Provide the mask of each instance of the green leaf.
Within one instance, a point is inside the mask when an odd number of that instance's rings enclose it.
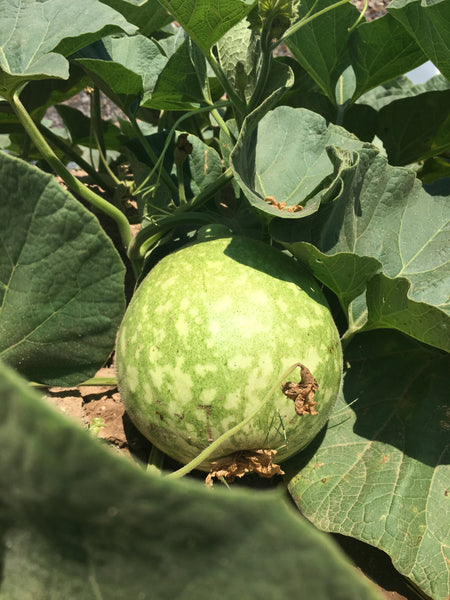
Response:
[[[217,44],[217,49],[220,66],[226,77],[236,92],[245,102],[249,101],[255,88],[258,72],[260,65],[260,47],[258,36],[249,28],[249,24],[246,20],[242,20],[224,35]]]
[[[192,152],[188,157],[187,163],[189,167],[189,175],[191,179],[191,187],[192,191],[195,195],[216,181],[223,171],[221,158],[214,148],[210,147],[194,135],[189,134],[187,141],[192,144]]]
[[[205,58],[201,57],[202,64],[194,64],[191,57],[190,47],[191,41],[187,37],[169,59],[163,70],[161,72],[154,88],[153,93],[142,102],[142,106],[163,110],[191,110],[196,108],[204,101],[201,83],[199,79],[198,72],[202,67],[206,74]]]
[[[292,222],[288,228],[279,218],[271,224],[271,235],[282,243],[326,285],[336,293],[349,321],[349,331],[354,332],[361,328],[394,327],[422,341],[443,349],[449,349],[448,260],[449,209],[447,199],[438,185],[424,189],[411,170],[389,166],[385,158],[372,149],[360,149],[358,161],[341,171],[343,184],[340,195],[316,214],[311,224],[309,237],[301,223]],[[367,285],[367,304],[359,298]],[[385,279],[371,280],[378,273],[385,275]],[[386,278],[395,279],[391,286]]]
[[[350,4],[344,4],[321,15],[303,26],[294,34],[287,39],[287,45],[299,63],[316,82],[330,100],[335,104],[335,90],[338,79],[350,63],[347,47],[348,39],[350,35],[348,30],[357,20],[359,13],[357,9]],[[335,0],[319,0],[316,4],[315,0],[308,0],[300,2],[299,17],[304,17],[314,5],[313,14],[333,4]]]
[[[70,135],[72,144],[81,145],[93,148],[97,148],[96,142],[92,132],[91,119],[85,115],[79,110],[68,105],[61,104],[55,107]],[[110,122],[105,121],[101,121],[101,127],[103,134],[106,149],[119,151],[120,146],[119,138],[120,134],[120,129]]]
[[[124,293],[123,289],[124,267],[113,245],[101,228],[96,218],[57,183],[54,178],[19,160],[0,152],[0,248],[0,358],[14,366],[29,379],[54,385],[73,385],[92,377],[104,363],[113,349],[117,329],[124,310]]]
[[[266,114],[261,120],[248,118],[231,157],[234,174],[241,188],[252,205],[267,218],[281,217],[294,220],[302,219],[316,211],[320,203],[320,196],[330,194],[338,184],[339,178],[337,173],[333,178],[333,163],[328,157],[326,146],[335,145],[350,151],[361,148],[363,143],[343,128],[331,124],[327,127],[325,119],[316,113],[303,109],[295,109],[285,106],[280,106]],[[286,203],[285,210],[281,210],[264,199],[272,196],[278,202]],[[297,212],[289,212],[288,208],[301,204],[305,208]]]
[[[201,483],[193,480],[171,481],[163,477],[149,474],[103,447],[86,432],[51,409],[12,370],[0,365],[0,436],[3,446],[0,473],[0,505],[2,562],[1,595],[9,600],[58,600],[65,598],[84,600],[139,598],[217,600],[245,596],[246,600],[292,598],[379,600],[380,596],[368,581],[363,579],[328,538],[293,511],[279,491],[257,493],[253,490],[228,490],[218,487],[212,492]]]
[[[442,91],[432,91],[415,96],[393,101],[379,111],[377,134],[382,141],[387,153],[390,164],[397,165],[405,165],[436,156],[450,150],[450,112],[448,108],[450,104],[450,89]]]
[[[379,85],[395,78],[419,66],[426,61],[426,57],[415,41],[398,21],[388,14],[382,17],[360,25],[355,29],[349,39],[349,48],[351,61],[356,77],[356,88],[352,99],[356,99],[369,90]]]
[[[206,56],[211,47],[228,31],[248,14],[254,4],[254,0],[159,0],[162,5],[172,14],[175,19],[202,50]]]
[[[449,358],[398,334],[383,332],[372,332],[359,337],[347,350],[343,390],[321,443],[284,463],[289,482],[289,490],[302,513],[321,529],[355,537],[383,550],[389,554],[396,569],[409,578],[434,600],[445,600],[450,592],[450,516],[449,487],[450,477],[448,436],[450,408],[448,396],[450,367]]]
[[[168,11],[162,7],[158,0],[102,0],[102,3],[107,5],[123,15],[127,21],[139,27],[139,32],[144,36],[148,37],[153,33],[164,27],[172,21],[172,17]]]
[[[68,55],[91,42],[99,31],[103,35],[121,30],[132,34],[137,28],[127,23],[121,15],[96,0],[79,0],[75,3],[69,3],[65,0],[56,0],[17,2],[17,0],[4,0],[0,7],[0,21],[2,25],[0,32],[0,94],[10,94],[25,81],[52,77],[68,79],[68,62],[63,55]]]
[[[157,44],[141,35],[136,35],[132,37],[112,37],[104,38],[101,43],[92,44],[77,53],[75,62],[83,67],[97,85],[119,106],[128,114],[131,104],[149,97],[153,91],[159,76],[168,61]]]
[[[388,7],[389,13],[399,21],[421,48],[424,53],[446,78],[450,81],[450,3],[446,0],[430,0],[426,1],[416,0],[393,0]]]

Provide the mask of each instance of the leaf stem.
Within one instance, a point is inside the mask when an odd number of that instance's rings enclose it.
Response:
[[[10,102],[18,118],[40,153],[56,173],[60,176],[70,189],[78,194],[93,206],[113,219],[118,226],[123,245],[127,249],[132,237],[130,226],[128,221],[124,214],[116,207],[82,184],[65,166],[56,155],[48,143],[42,135],[31,117],[21,102],[16,92],[11,98]]]
[[[265,405],[278,387],[282,385],[283,382],[296,368],[301,366],[301,363],[296,363],[290,367],[287,371],[283,373],[265,395],[263,400],[260,405],[238,424],[230,429],[213,442],[206,448],[195,458],[188,463],[183,467],[165,476],[169,479],[174,479],[182,477],[200,465],[205,460],[226,441],[234,435],[252,420]]]
[[[164,182],[175,196],[178,194],[177,186],[165,169],[162,164],[161,155],[158,157],[154,152],[140,128],[135,117],[130,115],[130,121],[146,153],[154,165],[151,174],[153,174],[159,166],[159,174],[162,178]],[[147,179],[149,179],[149,175]]]

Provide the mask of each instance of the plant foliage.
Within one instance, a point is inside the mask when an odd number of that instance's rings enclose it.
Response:
[[[450,147],[449,1],[392,0],[384,17],[369,21],[347,0],[257,0],[79,0],[4,0],[0,6],[0,360],[2,462],[0,466],[1,599],[117,597],[118,588],[129,597],[223,598],[246,590],[246,597],[378,597],[351,570],[320,529],[354,537],[388,552],[396,568],[427,596],[440,600],[450,596],[448,334]],[[281,493],[262,495],[217,489],[212,496],[196,481],[173,482],[147,474],[99,448],[97,442],[45,406],[21,376],[43,385],[77,385],[93,375],[114,351],[115,336],[125,305],[124,270],[137,283],[161,257],[195,238],[201,225],[215,223],[288,251],[322,283],[341,334],[345,357],[344,385],[328,427],[310,447],[287,462],[285,483],[296,504],[315,529],[286,507]],[[404,74],[431,59],[441,74],[416,86]],[[90,116],[67,104],[82,89],[89,90]],[[103,116],[101,93],[121,110],[113,121]],[[71,160],[84,169],[84,179],[66,168]],[[290,55],[275,56],[282,43]],[[48,117],[58,114],[57,127]]]

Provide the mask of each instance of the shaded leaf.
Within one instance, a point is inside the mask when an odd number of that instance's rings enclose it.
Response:
[[[405,165],[427,159],[450,150],[450,89],[443,91],[432,91],[415,96],[393,101],[379,111],[377,133],[387,152],[390,164],[397,165]]]
[[[359,13],[357,9],[350,4],[344,4],[314,19],[300,28],[296,33],[287,38],[286,43],[294,56],[300,64],[315,81],[329,99],[335,104],[335,90],[338,79],[342,73],[350,63],[347,47],[348,39],[350,35],[348,30],[357,20]],[[333,0],[307,0],[300,3],[299,16],[303,18],[314,5],[314,14],[333,4]]]
[[[356,77],[356,88],[353,95],[353,101],[369,90],[381,84],[391,80],[419,66],[426,61],[426,57],[414,40],[399,22],[387,13],[382,17],[360,25],[355,29],[349,39],[349,48],[351,61]]]
[[[377,600],[379,596],[367,581],[361,578],[329,539],[293,512],[278,491],[257,495],[252,491],[215,489],[213,493],[196,481],[172,481],[147,473],[102,447],[92,436],[48,407],[28,385],[9,369],[0,364],[0,437],[4,446],[0,470],[0,506],[2,562],[1,585],[2,597],[12,600],[23,600],[25,596],[34,600],[84,600],[138,598],[219,600],[245,591],[245,599],[292,597],[352,600]]]
[[[361,149],[358,153],[360,158],[341,172],[343,184],[340,195],[316,215],[308,233],[301,225],[293,222],[288,229],[279,218],[271,224],[271,233],[311,270],[315,276],[336,293],[349,320],[350,331],[354,332],[361,328],[394,327],[422,341],[449,350],[448,322],[449,314],[448,293],[449,207],[440,185],[425,190],[409,169],[388,166],[386,159],[372,149]],[[388,278],[397,278],[390,289],[389,300],[375,285],[375,280],[369,285],[373,276],[381,272]],[[365,301],[359,298],[367,285],[368,316]]]
[[[136,35],[132,37],[108,37],[83,49],[76,56],[76,63],[82,66],[100,88],[119,106],[126,112],[130,111],[131,105],[149,97],[153,91],[159,76],[168,61],[157,44],[141,35]]]
[[[91,119],[85,115],[79,110],[68,105],[61,104],[55,107],[70,135],[72,144],[75,144],[93,148],[97,148],[96,142],[92,132]],[[120,130],[110,122],[105,121],[101,121],[100,126],[102,130],[105,147],[112,150],[119,150],[120,146],[119,138],[120,134]]]
[[[207,56],[211,47],[229,30],[246,16],[254,4],[254,0],[159,0],[162,5],[172,14],[175,19]]]
[[[157,81],[152,94],[141,104],[146,107],[164,110],[189,110],[199,107],[197,106],[204,101],[203,96],[201,83],[199,79],[198,71],[202,66],[194,64],[191,58],[190,45],[191,41],[187,37],[169,59],[163,70],[161,72]],[[200,60],[205,63],[203,55]],[[203,69],[206,74],[206,68],[203,64]]]
[[[450,358],[397,334],[382,332],[372,332],[359,337],[347,350],[343,390],[319,447],[307,450],[283,464],[289,480],[289,490],[303,514],[321,529],[355,537],[383,550],[389,554],[396,569],[409,578],[427,594],[437,600],[445,600],[450,592],[450,507],[449,503],[450,461],[449,447],[450,407],[448,400]]]
[[[103,365],[114,347],[115,336],[124,308],[124,294],[123,287],[124,267],[113,245],[101,228],[96,218],[57,183],[54,178],[19,160],[0,152],[0,172],[2,184],[0,191],[0,358],[14,366],[29,379],[54,385],[73,385],[89,378]]]
[[[173,18],[167,10],[161,6],[158,0],[102,0],[102,3],[107,5],[123,15],[127,21],[139,27],[139,32],[144,36],[149,36],[171,22]]]
[[[417,43],[428,58],[449,81],[450,79],[450,3],[446,0],[432,0],[425,2],[418,0],[393,0],[388,7],[388,12],[404,26],[411,37],[415,39]]]
[[[5,94],[10,94],[25,81],[53,77],[66,79],[68,75],[68,63],[64,56],[73,53],[96,38],[92,35],[101,31],[103,35],[120,30],[132,33],[137,29],[131,25],[118,13],[96,0],[79,0],[75,3],[68,3],[64,0],[29,1],[25,3],[14,0],[4,0],[0,7],[0,20],[2,24],[0,31],[0,89]]]

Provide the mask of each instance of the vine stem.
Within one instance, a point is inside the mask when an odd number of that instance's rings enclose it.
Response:
[[[118,227],[124,248],[127,249],[132,239],[132,235],[129,223],[125,215],[116,207],[82,184],[65,166],[56,155],[48,143],[42,135],[31,117],[21,102],[16,92],[10,99],[11,104],[13,109],[21,123],[42,156],[52,168],[63,180],[71,190],[75,192],[90,203],[91,205],[110,217],[115,221]]]
[[[200,465],[205,460],[226,441],[234,435],[252,420],[265,405],[278,387],[282,385],[283,381],[298,367],[301,367],[301,363],[296,363],[280,376],[275,383],[266,394],[260,405],[249,415],[239,423],[220,436],[206,448],[196,457],[180,469],[171,473],[166,476],[167,479],[175,479],[180,478],[188,473]]]

